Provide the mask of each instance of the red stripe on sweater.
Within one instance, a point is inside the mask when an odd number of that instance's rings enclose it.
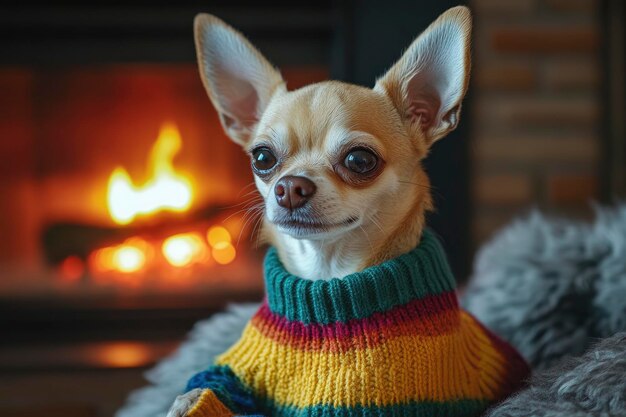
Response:
[[[413,301],[385,312],[375,313],[370,317],[345,323],[339,322],[325,325],[319,324],[306,324],[289,320],[272,312],[265,302],[252,320],[252,324],[265,336],[282,344],[305,350],[345,351],[356,348],[362,348],[375,346],[391,338],[403,336],[436,336],[449,333],[459,327],[459,308],[455,292],[450,292]]]

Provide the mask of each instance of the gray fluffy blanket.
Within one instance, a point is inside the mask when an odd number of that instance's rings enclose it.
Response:
[[[533,366],[535,373],[528,388],[488,411],[488,416],[544,416],[548,417],[611,416],[626,416],[626,332],[626,312],[626,206],[613,209],[598,209],[595,224],[585,224],[559,219],[549,219],[536,212],[506,228],[481,250],[477,258],[473,277],[463,298],[463,305],[486,325],[517,347]],[[131,394],[125,407],[118,412],[117,417],[163,417],[173,400],[183,390],[188,377],[209,366],[216,355],[222,352],[238,338],[246,322],[256,309],[257,305],[238,305],[196,325],[187,340],[178,351],[147,373],[150,385]]]
[[[528,388],[490,411],[489,416],[557,416],[561,417],[596,416],[626,416],[626,332],[626,314],[626,205],[612,209],[596,209],[597,219],[592,225],[560,219],[548,219],[537,212],[508,226],[480,251],[476,259],[473,277],[462,301],[464,307],[475,315],[488,327],[513,344],[533,366],[535,374]]]

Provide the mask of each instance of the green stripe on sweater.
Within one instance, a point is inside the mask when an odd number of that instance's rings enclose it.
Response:
[[[413,300],[454,290],[455,282],[442,247],[432,232],[425,230],[420,243],[415,249],[396,258],[339,279],[321,280],[308,280],[289,274],[282,264],[275,249],[270,247],[265,259],[265,276],[268,304],[272,312],[285,317],[291,321],[298,321],[308,324],[312,323],[327,324],[365,318],[377,312],[383,312]]]

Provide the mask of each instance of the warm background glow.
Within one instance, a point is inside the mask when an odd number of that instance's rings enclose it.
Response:
[[[193,263],[200,262],[206,260],[207,248],[205,243],[199,234],[195,233],[187,233],[185,234],[180,234],[167,238],[163,243],[162,248],[162,252],[165,258],[172,266],[181,267],[187,266]]]
[[[91,265],[95,272],[117,271],[123,273],[129,273],[136,272],[143,268],[150,252],[150,245],[144,240],[140,238],[131,238],[119,245],[102,248],[93,253],[91,257]]]

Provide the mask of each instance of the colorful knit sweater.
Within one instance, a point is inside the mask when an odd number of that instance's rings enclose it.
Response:
[[[441,246],[431,232],[426,231],[417,248],[397,258],[340,279],[310,281],[289,274],[282,265],[275,250],[270,248],[265,260],[266,300],[246,327],[240,340],[216,360],[215,366],[194,376],[188,383],[188,389],[203,388],[201,398],[188,413],[188,417],[223,417],[247,414],[261,414],[273,417],[285,417],[474,416],[518,388],[529,373],[529,368],[517,352],[486,329],[472,316],[459,308],[454,281]]]

